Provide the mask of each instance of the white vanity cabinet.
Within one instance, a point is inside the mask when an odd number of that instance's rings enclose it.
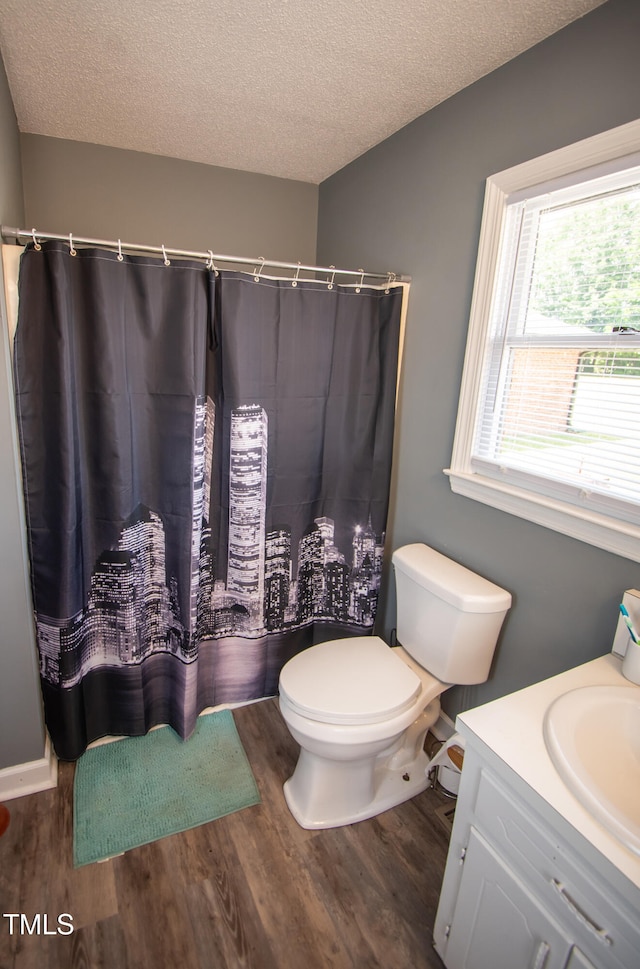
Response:
[[[492,706],[499,713],[500,700],[462,715],[456,723],[467,744],[453,830],[434,931],[435,948],[447,969],[640,969],[640,876],[640,859],[616,843],[602,828],[602,839],[589,839],[591,820],[586,818],[583,833],[557,808],[572,804],[572,796],[565,800],[552,767],[545,759],[540,723],[526,725],[526,701],[521,705],[512,704],[516,721],[505,731],[504,720],[495,733],[497,748],[508,734],[505,750],[520,748],[523,770],[513,768],[489,745],[492,729],[481,739]],[[628,856],[627,874],[610,859]],[[581,822],[584,809],[575,801],[576,812]],[[558,793],[558,804],[553,806],[554,794]],[[543,787],[531,787],[532,779]]]
[[[476,829],[471,826],[464,861],[464,875],[460,883],[452,920],[445,929],[447,966],[479,966],[512,969],[516,966],[561,969],[565,967],[572,947],[570,942],[522,880],[518,878]]]

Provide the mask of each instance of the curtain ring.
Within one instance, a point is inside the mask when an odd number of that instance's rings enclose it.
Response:
[[[211,271],[215,271],[214,272],[217,277],[219,274],[217,269],[214,263],[213,254],[212,250],[208,250],[208,254],[209,258],[206,264],[206,268]]]
[[[356,286],[355,290],[356,294],[361,292],[361,288],[363,284],[365,273],[361,268],[357,271],[361,273],[360,283]]]
[[[259,257],[261,261],[260,267],[254,267],[254,281],[259,283],[261,276],[262,272],[264,268],[265,262],[265,257]]]
[[[36,231],[33,227],[32,232],[32,233],[34,248],[36,251],[40,251],[42,247],[41,246],[38,242],[36,236]]]
[[[389,272],[388,274],[387,285],[385,291],[385,295],[389,294],[390,287],[392,283],[394,283],[396,278],[396,274]]]
[[[165,267],[170,265],[170,261],[167,256],[166,253],[165,246],[163,245],[160,247],[162,248],[164,263]]]
[[[329,281],[328,282],[328,290],[332,290],[334,285],[335,274],[336,274],[335,270],[335,266],[329,266],[331,267],[329,268],[333,270],[333,272]]]
[[[73,247],[72,234],[71,232],[69,235],[69,247],[70,255],[72,256],[76,256],[77,252],[77,250]]]
[[[119,238],[118,241],[118,253],[117,257],[118,261],[122,262],[124,258],[122,252],[121,240]]]
[[[298,284],[298,280],[300,269],[301,264],[298,262],[295,276],[291,283],[292,287],[296,287]]]

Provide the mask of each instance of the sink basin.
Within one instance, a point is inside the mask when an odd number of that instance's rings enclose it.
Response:
[[[613,835],[636,854],[640,854],[640,688],[636,686],[588,686],[573,690],[557,698],[548,708],[543,725],[545,742],[552,762],[565,783],[588,811]]]

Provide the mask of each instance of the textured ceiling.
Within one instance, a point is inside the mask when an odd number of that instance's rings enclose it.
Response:
[[[597,6],[602,0],[327,0],[27,0],[2,0],[0,7],[0,44],[20,131],[117,147],[317,183],[421,114]]]

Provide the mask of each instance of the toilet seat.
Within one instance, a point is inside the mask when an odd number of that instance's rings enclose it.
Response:
[[[280,692],[293,711],[306,718],[323,723],[348,725],[384,722],[401,714],[413,704],[421,689],[421,680],[380,637],[353,637],[324,642],[301,652],[286,663],[280,674]]]

